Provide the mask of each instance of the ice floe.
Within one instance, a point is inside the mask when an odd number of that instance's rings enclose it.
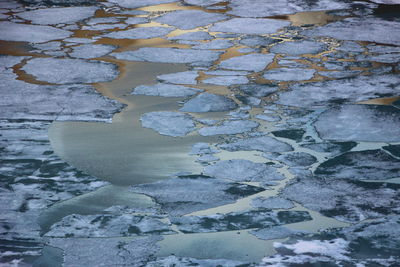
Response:
[[[242,18],[234,18],[229,20],[222,22],[215,23],[210,29],[210,31],[215,32],[239,33],[244,34],[270,34],[276,32],[282,28],[290,25],[290,22],[280,20],[270,19],[264,19]]]
[[[233,100],[229,98],[224,96],[207,93],[202,93],[186,102],[180,110],[187,112],[209,112],[224,111],[228,111],[237,108],[237,104]]]
[[[143,127],[152,129],[163,135],[174,136],[172,137],[184,136],[196,129],[193,119],[190,115],[176,112],[161,111],[159,112],[151,112],[143,114],[140,119]]]
[[[46,58],[35,58],[28,61],[22,68],[25,72],[34,76],[37,80],[52,83],[60,84],[83,83],[90,83],[111,81],[117,77],[119,73],[116,65],[109,63],[98,61],[93,61],[78,59],[68,59]]]
[[[183,86],[170,84],[158,83],[159,84],[151,85],[141,85],[135,88],[132,94],[137,95],[149,95],[153,96],[174,97],[185,97],[192,96],[198,93],[203,91],[204,90]]]
[[[217,60],[221,52],[215,51],[202,50],[188,49],[164,48],[152,47],[146,47],[133,51],[129,51],[117,53],[110,54],[118,59],[133,61],[147,61],[151,62],[172,63],[183,63],[206,62],[211,62]]]
[[[176,11],[170,12],[155,19],[157,22],[174,26],[180,29],[187,30],[196,28],[201,26],[205,26],[228,18],[226,15],[215,13],[210,13],[198,10],[180,10]]]
[[[373,105],[342,105],[344,106],[335,107],[326,111],[320,115],[314,124],[321,138],[326,140],[345,141],[356,141],[379,142],[396,142],[400,141],[400,130],[398,126],[400,122],[400,110],[391,106]]]
[[[37,24],[48,25],[65,23],[66,24],[73,23],[92,17],[98,8],[99,7],[89,6],[87,7],[71,7],[49,8],[39,9],[18,13],[18,17],[28,20],[32,22],[32,24]]]
[[[131,188],[131,192],[141,193],[153,197],[162,207],[164,211],[176,216],[186,214],[191,212],[215,207],[234,202],[238,199],[263,191],[264,189],[257,187],[225,181],[208,177],[192,175],[194,176],[173,178],[150,184],[137,185]]]
[[[0,22],[0,40],[9,41],[15,41],[36,43],[40,43],[67,38],[73,34],[71,31],[64,30],[48,26],[39,25],[21,24],[10,22]]]
[[[230,160],[220,161],[214,165],[210,165],[204,168],[204,174],[210,176],[222,179],[230,179],[235,181],[246,182],[261,182],[273,180],[280,180],[285,179],[283,175],[277,172],[276,168],[268,165],[264,163],[256,163],[248,160],[240,159],[234,159]]]
[[[258,72],[264,70],[266,66],[270,64],[273,60],[274,59],[274,55],[270,54],[247,54],[249,55],[244,55],[231,58],[223,61],[219,64],[220,68],[234,70],[241,70]]]
[[[220,125],[216,126],[204,127],[199,130],[199,134],[203,136],[207,136],[225,134],[235,134],[244,133],[252,130],[258,127],[259,125],[257,122],[249,120],[235,120],[233,121],[225,121]]]

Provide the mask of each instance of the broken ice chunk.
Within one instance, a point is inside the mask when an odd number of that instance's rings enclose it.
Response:
[[[67,38],[73,34],[71,31],[64,30],[48,26],[35,25],[27,24],[21,24],[9,22],[0,22],[0,30],[1,34],[0,36],[0,40],[9,41],[25,42],[36,43],[48,42],[49,41]]]
[[[251,203],[252,206],[257,208],[274,209],[291,209],[295,207],[292,201],[279,197],[269,197],[267,198],[263,197],[259,197],[254,199],[253,199]]]
[[[184,136],[191,132],[195,130],[195,125],[192,116],[176,112],[161,111],[159,112],[151,112],[143,114],[140,119],[143,127],[152,129],[163,135],[174,136],[172,137]]]
[[[329,109],[320,115],[314,124],[321,138],[326,140],[349,141],[385,142],[396,142],[400,141],[400,111],[399,109],[390,106],[376,105],[345,105]]]
[[[154,21],[161,23],[171,25],[183,30],[187,30],[196,28],[201,26],[205,26],[227,18],[227,16],[222,14],[214,13],[210,13],[198,10],[179,10],[177,11],[173,11],[159,17]]]
[[[221,125],[217,126],[204,127],[199,130],[199,134],[203,136],[207,136],[225,134],[237,134],[247,132],[252,130],[258,127],[259,125],[258,123],[250,120],[234,120],[232,121],[224,121]]]
[[[215,23],[210,29],[211,32],[224,32],[231,33],[254,34],[270,34],[276,32],[282,28],[290,25],[290,22],[285,21],[281,20],[269,19],[264,19],[242,18],[234,18],[229,20],[221,22]]]
[[[265,209],[259,209],[257,210],[252,210],[241,212],[233,212],[225,214],[217,214],[206,216],[194,216],[172,217],[171,222],[177,226],[179,230],[185,233],[201,233],[225,231],[231,231],[256,228],[263,228],[272,226],[312,220],[308,212],[304,211],[280,211],[278,212]]]
[[[234,142],[219,145],[219,149],[220,148],[230,151],[248,151],[255,150],[265,152],[285,152],[294,150],[289,144],[280,141],[275,138],[268,136],[262,136],[260,137],[255,137],[244,139],[240,139]]]
[[[137,95],[163,96],[164,97],[186,97],[191,96],[203,91],[204,90],[193,88],[177,85],[158,83],[159,84],[151,85],[141,85],[135,88],[132,94]]]
[[[66,24],[77,22],[93,16],[98,7],[93,6],[83,7],[79,7],[78,6],[74,7],[47,8],[45,8],[22,12],[17,14],[17,16],[30,21],[34,24],[48,25],[65,23]]]
[[[263,191],[265,189],[248,185],[240,184],[218,179],[208,177],[191,175],[193,176],[174,178],[165,180],[154,183],[132,186],[131,191],[145,194],[154,198],[156,202],[162,206],[163,210],[174,216],[186,214],[191,212],[219,206],[234,202],[238,199]]]
[[[148,216],[127,214],[117,215],[108,214],[94,215],[85,215],[73,214],[65,217],[59,222],[51,226],[51,230],[44,235],[50,237],[111,237],[124,236],[122,237],[130,236],[152,234],[171,234],[175,233],[168,224],[161,222],[159,219]]]
[[[198,77],[198,72],[196,71],[187,71],[183,72],[173,73],[161,75],[157,76],[157,80],[158,79],[165,82],[177,84],[188,84],[193,85],[197,84],[196,78]]]
[[[246,182],[261,182],[269,180],[280,180],[285,179],[283,175],[277,172],[276,168],[263,163],[255,163],[251,161],[242,159],[235,159],[233,160],[229,160],[221,161],[213,165],[210,165],[204,168],[204,174],[218,178],[225,179],[230,179],[235,181]]]
[[[175,28],[169,27],[142,27],[138,28],[135,28],[127,30],[121,31],[112,32],[104,35],[104,37],[108,38],[121,39],[147,39],[159,37],[163,36],[167,34],[173,30]]]
[[[196,40],[208,40],[212,39],[212,36],[207,33],[209,32],[202,31],[199,31],[195,32],[191,32],[167,38],[170,40],[189,40],[187,41]]]
[[[180,110],[187,112],[207,112],[226,111],[231,110],[237,108],[237,104],[231,99],[224,96],[207,93],[202,93],[186,102]]]
[[[277,69],[267,70],[263,76],[264,78],[269,80],[288,81],[300,81],[312,79],[316,71],[312,69],[294,68],[275,68]]]
[[[249,55],[244,55],[235,57],[222,61],[219,66],[222,68],[226,69],[237,70],[242,70],[258,72],[264,70],[266,66],[270,64],[273,60],[274,59],[274,55],[270,54],[247,54]]]
[[[327,49],[327,46],[323,43],[311,41],[297,41],[293,42],[285,42],[274,45],[270,50],[270,52],[275,53],[285,54],[292,55],[315,54],[321,53]]]
[[[25,72],[34,76],[39,80],[51,83],[63,84],[78,83],[90,83],[110,81],[118,77],[118,73],[117,66],[113,64],[99,61],[76,59],[39,58],[35,58],[28,61],[22,68]]]
[[[73,47],[73,51],[68,54],[72,57],[85,59],[96,58],[104,56],[110,53],[118,47],[116,47],[111,45],[95,44],[97,45],[87,44],[86,45],[82,45],[75,47]]]
[[[291,236],[304,234],[308,232],[303,231],[299,231],[293,230],[283,226],[274,226],[272,227],[264,228],[250,231],[250,234],[252,234],[258,238],[264,240],[279,239],[286,238]]]
[[[201,82],[208,84],[212,84],[225,86],[229,86],[237,84],[246,84],[250,81],[244,76],[229,76],[225,75],[227,76],[222,76],[212,77],[204,80]]]
[[[115,53],[110,54],[118,59],[134,61],[147,61],[151,62],[172,63],[183,63],[206,62],[211,62],[217,60],[221,52],[217,51],[202,50],[188,49],[166,48],[152,47],[145,47],[134,51],[130,51]]]
[[[400,173],[400,160],[390,155],[382,150],[367,150],[361,151],[347,152],[334,158],[328,160],[319,165],[314,173],[325,177],[356,180],[384,180],[394,178],[398,178]]]

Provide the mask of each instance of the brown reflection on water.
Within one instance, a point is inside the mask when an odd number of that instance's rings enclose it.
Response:
[[[394,97],[378,98],[359,102],[355,104],[363,104],[380,105],[391,105],[395,102],[399,100],[400,100],[400,96],[398,96]]]

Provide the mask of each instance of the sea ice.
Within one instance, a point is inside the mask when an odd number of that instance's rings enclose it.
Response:
[[[174,26],[180,29],[185,30],[193,29],[199,27],[208,25],[228,18],[226,15],[215,13],[208,13],[203,11],[197,10],[180,10],[176,11],[170,12],[155,19],[157,22]]]
[[[72,32],[70,31],[60,29],[49,26],[36,25],[26,24],[21,24],[10,22],[0,22],[0,40],[9,41],[40,43],[55,40],[63,39],[72,35]]]
[[[192,96],[198,93],[204,91],[200,89],[192,88],[178,85],[159,83],[158,84],[152,85],[141,85],[135,88],[132,94],[137,95],[163,96],[164,97],[185,97]]]
[[[302,32],[304,34],[310,36],[326,36],[342,40],[364,41],[373,42],[384,44],[400,45],[400,22],[396,20],[387,20],[370,16],[371,17],[353,18],[349,18],[328,24],[324,26]],[[391,29],[390,34],[381,29]]]
[[[315,174],[325,177],[340,179],[363,180],[383,180],[400,177],[400,160],[393,157],[382,150],[367,150],[363,151],[359,151],[347,152],[324,162],[315,170]]]
[[[60,238],[71,237],[83,237],[87,238],[92,237],[100,238],[109,237],[123,237],[140,235],[159,234],[170,234],[174,233],[168,224],[161,222],[158,218],[154,218],[150,216],[126,214],[118,215],[109,214],[91,215],[85,215],[73,214],[65,217],[59,222],[52,225],[50,230],[44,235],[47,237],[56,237]]]
[[[389,74],[385,75],[358,76],[353,78],[344,79],[310,83],[302,83],[290,86],[291,91],[287,91],[279,93],[279,100],[276,102],[284,105],[313,108],[319,106],[331,105],[337,103],[350,102],[354,103],[374,98],[393,96],[397,95],[399,86],[400,78],[398,75],[392,75]]]
[[[70,56],[76,58],[88,59],[92,58],[96,58],[104,56],[110,53],[118,47],[116,47],[111,45],[95,44],[84,44],[86,45],[82,45],[71,48],[73,49],[71,53],[69,53]]]
[[[186,72],[181,72],[175,73],[165,74],[157,76],[157,79],[162,81],[164,82],[178,84],[183,84],[196,85],[197,83],[196,79],[198,76],[198,72],[196,71],[184,71]]]
[[[217,85],[228,86],[240,84],[246,84],[250,81],[244,76],[229,76],[225,75],[227,76],[220,76],[208,78],[203,80],[202,82],[208,84],[213,84]]]
[[[277,68],[275,69],[269,70],[264,73],[263,78],[270,80],[287,81],[300,81],[312,79],[316,71],[312,69],[294,68]]]
[[[308,212],[304,211],[273,211],[266,209],[259,209],[257,210],[252,210],[241,212],[233,212],[225,214],[217,214],[206,216],[192,216],[172,217],[171,222],[178,227],[179,230],[185,233],[201,233],[225,231],[233,231],[256,228],[262,228],[279,225],[307,221],[312,219]]]
[[[134,51],[130,51],[115,53],[110,54],[118,59],[133,61],[147,61],[151,62],[172,63],[183,63],[206,62],[211,62],[217,60],[221,52],[215,51],[202,50],[188,49],[164,48],[152,47],[145,47]]]
[[[37,9],[35,10],[22,12],[17,14],[17,16],[30,21],[34,24],[48,25],[65,23],[66,24],[74,23],[88,18],[93,16],[98,7],[89,6],[87,7],[71,7],[49,8]]]
[[[135,28],[122,31],[112,32],[104,35],[104,37],[108,38],[119,39],[147,39],[159,37],[163,36],[167,34],[173,30],[173,28],[171,27],[138,27],[140,28]]]
[[[400,110],[394,107],[379,105],[344,105],[329,109],[320,115],[314,124],[319,135],[322,139],[340,141],[356,141],[379,142],[400,142],[400,128],[398,126],[400,122]]]
[[[292,201],[286,199],[281,197],[267,197],[269,198],[262,197],[258,197],[254,199],[253,199],[251,203],[252,206],[256,208],[275,209],[291,209],[295,207]]]
[[[328,48],[327,47],[324,43],[312,41],[305,41],[307,40],[303,41],[285,42],[274,45],[270,50],[270,52],[275,53],[292,55],[297,56],[295,55],[312,54],[317,54],[322,52],[326,50]]]
[[[236,159],[232,160],[228,160],[220,161],[213,165],[206,166],[204,169],[204,174],[210,176],[222,179],[229,179],[240,182],[262,182],[272,180],[280,180],[285,179],[283,175],[277,172],[276,168],[263,163],[255,163],[251,161],[242,159]]]
[[[266,66],[270,64],[273,60],[274,59],[274,55],[270,54],[247,54],[249,55],[244,55],[235,57],[222,61],[219,66],[224,69],[238,70],[242,70],[258,72],[264,70]]]
[[[238,199],[263,191],[264,189],[248,185],[240,184],[213,178],[195,175],[187,177],[182,177],[169,179],[149,184],[136,185],[131,188],[131,192],[142,193],[152,197],[162,206],[163,210],[174,216],[177,216],[200,210],[211,208],[235,202]]]
[[[203,136],[207,136],[225,134],[235,134],[244,133],[252,130],[258,127],[259,125],[258,123],[250,120],[234,120],[232,121],[224,121],[221,125],[217,126],[204,127],[199,130],[199,134]]]
[[[277,32],[278,30],[282,28],[290,25],[290,22],[280,20],[270,19],[264,19],[242,18],[234,18],[229,20],[221,22],[215,23],[210,29],[211,32],[225,32],[229,33],[252,34],[269,34]]]
[[[117,77],[119,73],[116,65],[109,63],[98,61],[93,61],[78,59],[68,59],[46,58],[35,58],[30,60],[23,66],[22,70],[31,75],[35,76],[38,80],[51,83],[63,84],[80,83],[90,83],[111,81]]]
[[[186,102],[180,110],[187,112],[207,112],[226,111],[231,110],[237,108],[237,104],[231,99],[224,96],[207,93],[202,93]]]
[[[152,129],[163,135],[174,136],[172,137],[184,136],[191,132],[195,130],[195,125],[191,116],[187,114],[178,113],[178,112],[161,111],[159,112],[151,112],[143,114],[140,119],[143,127]]]
[[[268,136],[262,136],[260,137],[253,137],[244,139],[240,139],[235,141],[224,144],[219,145],[218,147],[225,150],[232,151],[250,151],[255,150],[265,152],[286,152],[294,150],[289,144],[280,141],[275,138]]]

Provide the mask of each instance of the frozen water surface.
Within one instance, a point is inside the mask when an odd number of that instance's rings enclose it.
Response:
[[[185,72],[181,72],[177,73],[167,74],[157,76],[157,79],[161,80],[161,81],[170,83],[179,84],[186,84],[193,85],[197,84],[196,78],[198,77],[198,72],[196,71],[187,71]]]
[[[101,57],[106,55],[112,52],[117,47],[109,45],[104,45],[98,44],[100,45],[85,44],[87,45],[83,45],[75,47],[74,47],[72,52],[68,54],[72,57],[77,58],[87,59]]]
[[[275,138],[268,136],[263,136],[261,137],[256,137],[238,140],[224,144],[219,145],[220,148],[230,151],[241,151],[239,150],[248,151],[255,150],[265,152],[285,152],[293,150],[292,146],[284,142],[280,141]]]
[[[146,39],[159,37],[163,36],[167,34],[173,30],[173,28],[169,27],[139,27],[141,28],[136,28],[123,31],[113,32],[105,35],[103,36],[109,38],[122,39]]]
[[[217,126],[204,127],[199,130],[199,134],[203,136],[219,135],[224,134],[235,134],[244,133],[252,130],[258,127],[259,125],[257,122],[249,120],[235,120],[233,121],[224,121],[221,125]]]
[[[150,184],[137,185],[131,188],[132,192],[143,193],[154,198],[156,202],[162,206],[163,210],[168,212],[172,215],[181,215],[196,211],[219,206],[226,204],[235,202],[238,199],[263,191],[264,189],[258,187],[230,182],[224,180],[216,179],[204,176],[194,176],[174,178]]]
[[[117,53],[110,54],[118,59],[134,61],[147,61],[151,62],[172,63],[184,63],[205,62],[209,62],[217,60],[221,52],[204,50],[185,49],[167,48],[161,48],[151,47],[147,48],[141,48],[135,51],[129,51]]]
[[[151,85],[141,85],[135,88],[132,94],[137,95],[163,96],[164,97],[186,97],[191,96],[203,91],[203,90],[199,89],[182,86],[178,85],[158,83],[159,84]]]
[[[270,34],[276,32],[282,28],[290,25],[290,23],[286,21],[277,20],[271,19],[263,19],[241,18],[233,18],[233,19],[222,22],[215,23],[210,29],[210,31],[217,32],[237,33],[246,34]]]
[[[28,61],[26,65],[22,68],[25,72],[34,76],[41,81],[60,84],[81,83],[89,83],[110,81],[116,78],[119,73],[116,66],[114,64],[98,61],[91,61],[79,59],[68,59],[46,58],[36,58]]]
[[[70,31],[60,29],[49,26],[36,25],[24,24],[20,24],[11,22],[7,22],[3,21],[5,22],[0,22],[0,33],[1,31],[0,39],[6,41],[13,41],[26,42],[39,43],[66,38],[72,35],[72,32]]]
[[[285,42],[274,45],[270,50],[272,53],[276,53],[292,55],[314,54],[317,54],[322,52],[327,49],[327,47],[324,43],[311,41],[297,41],[293,42]]]
[[[77,22],[88,18],[93,16],[95,12],[98,8],[96,7],[64,7],[60,8],[50,8],[40,9],[18,13],[18,17],[28,20],[32,22],[32,24],[38,24],[47,25],[65,23],[67,24]]]
[[[398,91],[400,78],[396,75],[389,75],[358,76],[353,78],[311,83],[297,84],[290,87],[291,91],[279,93],[279,99],[277,103],[290,106],[308,107],[323,106],[338,103],[352,102],[353,103],[381,96],[395,96]]]
[[[171,222],[176,225],[177,225],[179,230],[185,233],[200,233],[224,231],[230,231],[247,229],[258,228],[300,222],[311,220],[311,217],[307,211],[279,211],[277,212],[264,209],[260,209],[258,210],[254,210],[224,214],[218,214],[207,216],[192,216],[172,217]]]
[[[283,175],[282,175],[276,171],[276,168],[267,165],[263,163],[255,163],[248,160],[238,159],[222,161],[216,163],[216,164],[207,166],[204,170],[204,174],[218,178],[225,179],[230,179],[235,181],[248,182],[260,182],[272,180],[280,180],[284,179]]]
[[[372,218],[378,218],[397,210],[397,206],[399,201],[399,193],[398,188],[389,184],[381,183],[374,183],[376,184],[349,181],[344,179],[340,180],[332,178],[325,179],[304,177],[300,181],[285,188],[283,192],[283,196],[300,204],[307,208],[321,213],[326,216],[335,218],[342,221],[351,222],[356,222]]]
[[[316,71],[312,69],[290,68],[276,68],[278,69],[268,70],[263,76],[264,78],[269,80],[290,81],[299,81],[308,80],[312,78],[313,78],[314,74]]]
[[[110,238],[106,239],[98,238],[58,238],[50,239],[49,244],[54,247],[57,247],[63,250],[63,262],[66,266],[89,265],[103,266],[120,265],[140,266],[150,260],[159,249],[157,242],[163,239],[159,236],[152,236],[150,237],[142,237],[130,239]]]
[[[284,0],[279,2],[271,0],[231,0],[229,6],[233,9],[228,13],[230,14],[243,17],[265,17],[279,15],[290,14],[298,12],[307,11],[329,10],[336,9],[345,9],[351,7],[351,5],[347,3],[340,1],[334,0],[336,1],[322,0],[313,2],[294,0]]]
[[[390,106],[368,105],[344,105],[344,106],[332,108],[326,111],[320,115],[314,125],[319,134],[322,139],[341,141],[357,141],[380,142],[399,142],[400,130],[398,126],[400,122],[400,113],[399,109]]]
[[[237,104],[233,100],[229,98],[224,96],[207,93],[202,93],[186,102],[180,110],[187,112],[209,112],[224,111],[228,111],[237,108]]]
[[[37,266],[284,266],[395,266],[399,260],[399,134],[398,127],[399,56],[398,19],[392,1],[379,0],[380,4],[363,1],[186,0],[111,0],[107,2],[88,0],[25,0],[21,2],[0,0],[1,58],[0,174],[1,224],[0,265]]]
[[[133,8],[131,9],[142,7],[150,6],[168,3],[177,2],[174,0],[139,0],[135,1],[127,0],[109,0],[109,2],[114,3],[122,7],[129,8]]]
[[[184,136],[196,129],[193,119],[190,115],[174,112],[169,112],[165,111],[163,112],[153,112],[142,115],[140,119],[142,123],[142,126],[146,128],[150,128],[164,135],[174,136],[172,137]]]
[[[156,19],[157,22],[174,26],[180,29],[187,30],[196,28],[201,26],[205,26],[228,18],[226,15],[214,13],[208,13],[203,11],[197,10],[180,10],[165,14]]]
[[[221,76],[209,78],[202,81],[203,83],[210,84],[220,85],[225,86],[229,86],[237,84],[247,84],[249,81],[246,77],[242,76],[231,76],[225,75],[227,76]]]
[[[381,150],[367,150],[361,151],[347,152],[343,154],[324,162],[316,169],[315,173],[322,176],[345,179],[362,180],[384,180],[392,178],[398,178],[400,169],[400,160]]]
[[[268,54],[250,54],[248,55],[244,55],[235,57],[222,61],[219,66],[224,69],[237,70],[241,70],[252,71],[256,72],[264,70],[273,60],[274,59],[274,55]]]
[[[147,216],[134,215],[130,214],[114,215],[109,214],[99,215],[82,215],[74,214],[63,218],[61,221],[51,226],[51,230],[44,235],[48,237],[55,237],[59,238],[66,237],[107,237],[130,236],[154,234],[170,234],[174,233],[168,224],[162,222],[157,218],[151,218]]]
[[[343,40],[366,41],[384,44],[400,45],[400,22],[396,20],[386,20],[381,18],[371,17],[355,18],[349,18],[310,30],[305,31],[304,34],[311,36],[327,36]],[[381,29],[391,29],[390,34]]]

